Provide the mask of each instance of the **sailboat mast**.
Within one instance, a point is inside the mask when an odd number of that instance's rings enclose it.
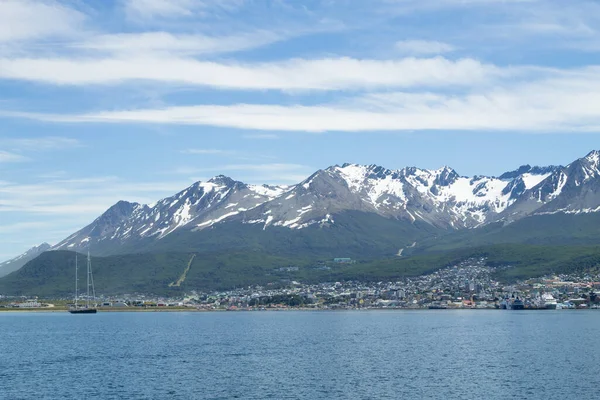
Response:
[[[78,301],[79,294],[78,279],[78,256],[76,251],[75,268],[75,302],[74,307],[70,308],[69,311],[72,314],[95,314],[97,313],[95,297],[95,292],[92,272],[91,271],[91,259],[89,250],[88,249],[87,260],[87,295],[85,301],[85,307],[83,304],[79,308]],[[93,304],[90,308],[90,284],[92,286],[93,300]]]
[[[94,281],[93,274],[91,266],[91,258],[89,262],[90,279],[92,291],[92,297],[94,308],[96,305],[96,299]]]
[[[87,260],[87,291],[86,304],[86,308],[89,308],[90,287],[90,272],[91,274],[90,255],[89,251],[88,249]]]
[[[77,258],[77,254],[76,252],[75,275],[75,309],[77,309],[78,303],[78,267]]]

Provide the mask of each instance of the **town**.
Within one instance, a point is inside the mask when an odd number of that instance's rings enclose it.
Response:
[[[600,279],[598,275],[586,274],[554,275],[520,281],[511,285],[504,285],[493,278],[497,268],[486,265],[485,259],[466,261],[423,276],[408,278],[393,282],[360,282],[354,281],[307,284],[290,280],[264,286],[256,286],[224,291],[206,292],[194,291],[179,298],[165,298],[144,294],[126,294],[119,296],[100,296],[96,299],[98,308],[107,310],[128,309],[243,310],[317,309],[321,310],[352,309],[490,309],[505,308],[502,303],[509,299],[520,298],[524,309],[537,309],[550,308],[567,309],[600,309],[600,296],[595,295],[600,288]],[[32,309],[55,308],[60,304],[68,306],[66,299],[19,298],[0,296],[0,309]]]

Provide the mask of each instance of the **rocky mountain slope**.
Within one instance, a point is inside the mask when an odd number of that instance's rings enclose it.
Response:
[[[143,240],[159,240],[183,227],[194,227],[202,229],[252,209],[280,195],[288,189],[286,186],[248,185],[221,175],[213,178],[206,182],[198,182],[171,197],[165,198],[152,205],[145,205],[123,201],[119,201],[89,225],[54,246],[53,249],[83,250],[90,248],[96,253],[104,249],[113,248]]]
[[[546,178],[529,190],[522,193],[512,207],[504,212],[503,217],[508,221],[514,221],[528,215],[539,215],[560,213],[575,214],[587,213],[600,211],[600,151],[592,151],[588,155],[573,162],[565,167],[555,168]]]

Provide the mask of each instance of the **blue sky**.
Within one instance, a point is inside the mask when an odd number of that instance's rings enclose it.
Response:
[[[296,183],[317,169],[347,162],[382,165],[388,168],[453,166],[461,175],[496,175],[524,164],[565,164],[600,146],[600,3],[596,1],[564,0],[318,0],[304,1],[212,0],[0,0],[0,260],[8,259],[45,240],[53,244],[82,227],[120,199],[149,203],[178,191],[195,182],[221,173],[248,183]]]

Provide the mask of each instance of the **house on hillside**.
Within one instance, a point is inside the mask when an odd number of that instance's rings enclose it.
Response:
[[[350,258],[334,258],[333,261],[334,263],[343,264],[352,264],[356,262],[357,261]]]

